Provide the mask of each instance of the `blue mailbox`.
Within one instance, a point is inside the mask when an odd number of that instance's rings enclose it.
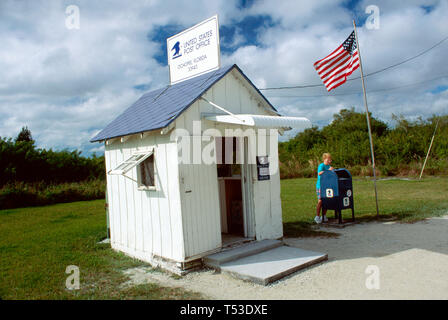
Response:
[[[335,210],[335,216],[338,220],[339,223],[342,223],[342,210],[347,209],[352,209],[352,221],[355,220],[354,214],[353,191],[352,178],[350,172],[347,170],[342,168],[340,169],[330,170],[324,171],[321,176],[321,189],[322,209]]]

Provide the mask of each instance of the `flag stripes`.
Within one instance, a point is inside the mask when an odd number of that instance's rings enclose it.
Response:
[[[354,33],[354,31],[345,41],[345,42],[324,58],[314,63],[314,66],[328,91],[332,90],[346,82],[347,77],[351,75],[359,66],[359,59],[357,46]]]

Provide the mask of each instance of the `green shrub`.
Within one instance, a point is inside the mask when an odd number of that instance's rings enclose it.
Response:
[[[105,179],[105,169],[104,156],[98,157],[95,154],[90,157],[81,156],[81,151],[76,150],[72,151],[65,150],[59,151],[40,149],[35,146],[33,140],[29,141],[25,140],[14,140],[0,137],[0,186],[18,181],[30,182],[35,183],[44,180],[48,183],[56,183],[75,182],[98,179]]]
[[[75,183],[68,183],[48,185],[44,182],[34,183],[28,183],[20,182],[10,183],[4,186],[0,190],[0,209],[7,209],[21,207],[46,205],[50,204],[98,199],[103,199],[105,196],[105,181],[98,179]]]
[[[280,177],[285,178],[314,177],[318,165],[321,161],[322,152],[330,152],[333,157],[333,167],[345,167],[355,176],[372,176],[370,146],[365,113],[357,113],[353,108],[340,110],[339,114],[335,114],[333,122],[321,129],[313,127],[302,132],[292,139],[279,143]],[[430,157],[425,170],[425,175],[443,175],[448,174],[448,115],[437,117],[432,117],[426,120],[419,119],[412,121],[392,115],[396,125],[392,129],[385,123],[372,117],[371,119],[377,174],[384,176],[418,176],[420,172],[427,150],[437,122],[439,123]]]

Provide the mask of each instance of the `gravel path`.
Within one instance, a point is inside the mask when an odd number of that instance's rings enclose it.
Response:
[[[343,229],[334,229],[341,235],[337,238],[288,238],[284,240],[288,245],[321,252],[327,252],[329,257],[328,261],[293,274],[266,287],[236,279],[226,274],[220,274],[210,270],[191,273],[180,279],[176,279],[162,272],[148,272],[149,268],[143,267],[126,270],[131,279],[128,285],[149,282],[154,282],[166,286],[181,287],[201,293],[208,299],[448,299],[448,216],[433,218],[411,224],[406,224],[391,222],[357,224]],[[366,269],[371,264],[379,273],[379,289],[367,289],[365,280],[374,277],[371,273],[366,273]]]

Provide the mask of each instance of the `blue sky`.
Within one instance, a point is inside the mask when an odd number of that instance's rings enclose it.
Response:
[[[228,24],[220,26],[220,49],[223,54],[226,55],[232,54],[237,48],[244,46],[253,46],[262,47],[264,44],[258,41],[258,34],[260,29],[272,27],[276,27],[276,22],[272,20],[272,17],[268,15],[247,15],[242,20],[232,21]],[[158,44],[159,46],[159,50],[154,56],[158,63],[165,66],[167,63],[166,39],[180,32],[186,27],[178,24],[168,24],[166,25],[158,25],[154,27],[148,35],[149,40]],[[238,37],[241,33],[242,37]]]
[[[259,88],[321,83],[312,64],[335,49],[352,32],[352,19],[356,18],[365,73],[372,72],[417,54],[448,36],[448,2],[435,0],[411,0],[404,2],[382,0],[254,1],[231,0],[199,1],[140,0],[129,2],[115,0],[101,1],[19,1],[5,0],[0,2],[0,35],[2,44],[0,51],[0,137],[15,136],[25,124],[31,129],[39,147],[58,149],[81,149],[86,154],[93,152],[102,153],[102,145],[89,143],[89,139],[147,91],[162,87],[168,83],[168,71],[166,63],[166,38],[215,14],[219,14],[220,28],[221,58],[223,65],[236,63]],[[445,61],[448,50],[448,40],[433,50],[411,62],[366,79],[370,111],[377,117],[390,122],[393,114],[403,115],[411,119],[419,116],[428,117],[434,114],[446,114],[448,108],[448,68]],[[322,87],[290,90],[268,90],[263,92],[283,115],[308,117],[314,125],[325,126],[340,109],[351,107],[363,112],[360,81],[351,81],[328,94]],[[68,5],[76,5],[80,11],[80,29],[68,29],[65,24],[67,17],[66,10]],[[379,10],[379,29],[368,29],[370,12],[365,12],[369,5],[375,5]],[[396,90],[380,91],[392,87],[402,87]],[[418,85],[411,84],[436,78]],[[352,77],[360,75],[358,70]]]

